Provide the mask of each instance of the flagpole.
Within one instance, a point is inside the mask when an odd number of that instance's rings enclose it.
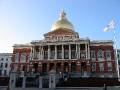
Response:
[[[114,31],[114,40],[115,52],[115,56],[116,64],[116,68],[117,72],[118,80],[120,79],[119,76],[120,78],[119,73],[119,66],[117,54],[117,45],[116,40],[116,36],[115,27],[113,31]]]

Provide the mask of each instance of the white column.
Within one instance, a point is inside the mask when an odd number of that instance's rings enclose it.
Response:
[[[88,59],[90,59],[90,45],[88,43]]]
[[[25,88],[26,78],[26,76],[23,77],[22,88]]]
[[[39,77],[39,88],[42,88],[42,77]]]
[[[41,47],[39,45],[39,60],[41,60]]]
[[[62,59],[64,59],[64,45],[62,45]]]
[[[71,59],[71,45],[69,43],[69,59]]]
[[[57,46],[55,44],[55,59],[57,59]]]
[[[81,56],[80,53],[81,55],[80,45],[79,43],[79,60]]]
[[[40,48],[42,48],[41,53],[41,60],[45,59],[44,58],[44,55],[43,46]]]
[[[87,44],[85,44],[85,48],[86,58],[87,60]]]
[[[48,45],[48,61],[50,58],[50,45]]]
[[[16,87],[15,83],[16,85],[16,73],[15,72],[11,72],[10,75],[10,80],[9,87],[10,85],[10,90],[13,90],[11,89]]]
[[[30,60],[33,60],[33,45],[31,48],[30,56]]]
[[[52,74],[50,74],[49,77],[49,88],[55,88],[56,86],[56,80],[55,82],[56,77],[54,73]]]
[[[78,44],[76,44],[76,59],[78,59]]]
[[[33,60],[35,57],[35,46],[33,46]]]

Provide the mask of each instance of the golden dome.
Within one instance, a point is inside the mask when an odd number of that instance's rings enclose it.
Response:
[[[65,29],[74,30],[74,28],[72,24],[68,21],[66,17],[66,14],[63,10],[60,14],[60,19],[53,24],[51,30],[56,30],[61,28]]]

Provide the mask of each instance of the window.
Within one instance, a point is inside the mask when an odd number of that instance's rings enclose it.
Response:
[[[26,57],[27,57],[28,61],[30,60],[30,53],[28,53]]]
[[[118,63],[120,67],[120,60],[118,60]]]
[[[26,53],[24,52],[25,53],[21,53],[21,60],[20,58],[21,62],[26,62]]]
[[[76,50],[71,50],[71,58],[74,59],[76,58]]]
[[[50,54],[50,59],[54,59],[55,55],[55,51],[53,50],[50,52],[51,56]]]
[[[112,71],[112,63],[110,62],[108,62],[108,71]]]
[[[1,61],[5,60],[3,59],[5,58],[1,58]]]
[[[6,58],[6,61],[8,61],[8,58]]]
[[[58,50],[57,54],[57,58],[60,59],[62,59],[62,50]]]
[[[98,60],[103,60],[103,51],[100,49],[98,52]]]
[[[15,56],[15,62],[19,62],[19,53],[16,53]]]
[[[4,70],[4,76],[6,76],[7,72],[8,71]]]
[[[104,71],[104,64],[103,63],[99,63],[99,65],[100,71]]]
[[[69,50],[65,50],[64,53],[64,57],[65,59],[69,59]]]
[[[3,67],[3,63],[1,63],[0,67],[2,68]]]
[[[44,51],[44,59],[48,59],[48,51]]]
[[[0,76],[2,76],[2,70],[0,70]]]
[[[95,60],[96,56],[95,55],[95,51],[91,51],[91,59],[94,60]]]
[[[86,52],[85,51],[81,51],[80,55],[81,59],[85,59],[86,57]]]
[[[119,52],[117,56],[118,58],[119,60],[120,58],[120,54]]]
[[[8,66],[8,63],[5,63],[5,68],[9,67]]]
[[[93,63],[92,66],[92,71],[96,71],[96,63]]]
[[[111,52],[112,51],[108,50],[106,52],[106,58],[107,60],[111,60]]]

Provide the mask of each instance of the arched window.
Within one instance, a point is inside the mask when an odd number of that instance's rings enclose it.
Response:
[[[111,52],[112,51],[108,50],[106,52],[106,58],[107,60],[111,60]]]
[[[98,52],[98,60],[103,60],[103,51],[100,49]]]

